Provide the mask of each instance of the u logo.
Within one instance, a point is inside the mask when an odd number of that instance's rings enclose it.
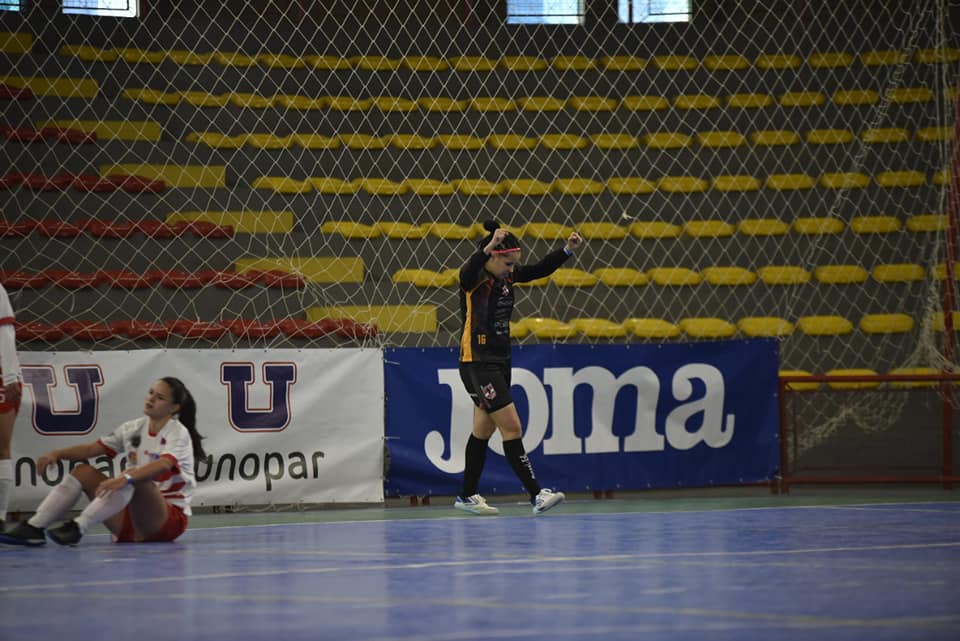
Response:
[[[76,400],[69,409],[58,408],[54,396],[54,391],[59,385],[54,368],[48,365],[25,365],[21,367],[25,385],[29,388],[34,400],[32,418],[34,427],[38,433],[46,435],[79,435],[89,433],[97,424],[99,412],[99,389],[104,381],[103,373],[98,365],[68,365],[63,367],[66,384],[72,388]]]
[[[234,428],[243,432],[281,431],[289,425],[291,419],[290,396],[291,387],[297,380],[296,363],[263,363],[262,368],[262,379],[270,388],[270,401],[266,408],[252,408],[249,397],[250,387],[255,381],[254,363],[221,363],[221,383],[227,387],[227,400],[229,421]]]

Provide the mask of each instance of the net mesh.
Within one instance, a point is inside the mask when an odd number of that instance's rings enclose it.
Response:
[[[2,277],[14,300],[23,349],[352,344],[451,346],[459,339],[456,270],[476,247],[482,221],[495,218],[520,236],[527,261],[556,247],[575,229],[588,239],[578,257],[547,281],[522,289],[512,329],[518,341],[657,341],[772,336],[780,340],[782,368],[823,373],[839,369],[950,368],[941,348],[955,76],[959,53],[944,3],[721,3],[696,7],[689,24],[622,25],[613,2],[588,3],[584,26],[507,26],[502,3],[330,3],[247,2],[158,3],[137,20],[55,15],[56,8],[32,3],[1,16],[3,153],[10,171],[3,177]],[[889,407],[847,399],[844,411],[820,416],[820,425],[852,412],[879,426]]]

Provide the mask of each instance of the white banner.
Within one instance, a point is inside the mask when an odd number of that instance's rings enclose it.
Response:
[[[34,461],[42,453],[101,438],[125,421],[142,415],[144,399],[150,385],[158,378],[171,375],[182,380],[197,401],[197,429],[205,438],[202,444],[210,457],[197,465],[198,486],[192,505],[252,505],[308,503],[366,503],[383,501],[384,384],[382,351],[373,349],[270,350],[154,350],[95,352],[19,353],[24,375],[23,402],[14,429],[12,447],[16,484],[9,510],[32,510],[67,471],[68,462],[39,474]],[[104,457],[89,461],[110,477],[117,474],[126,461]]]

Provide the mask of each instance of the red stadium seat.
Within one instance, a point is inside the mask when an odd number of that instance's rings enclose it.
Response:
[[[277,270],[249,270],[247,274],[255,277],[257,281],[266,287],[270,288],[291,289],[300,289],[306,286],[306,280],[301,274],[295,274]]]
[[[350,319],[342,318],[344,319],[335,319],[339,326],[335,333],[340,337],[352,339],[367,338],[375,337],[378,334],[376,326],[370,323],[363,323]]]
[[[217,271],[211,278],[210,283],[216,286],[228,289],[241,289],[259,284],[258,279],[254,276],[247,273],[238,273],[231,271]]]
[[[130,320],[120,320],[111,322],[110,325],[116,335],[123,335],[134,340],[139,339],[145,339],[162,340],[167,338],[171,332],[170,328],[166,325],[149,321],[132,319]]]
[[[117,185],[112,181],[95,174],[80,174],[75,177],[72,186],[76,191],[98,193],[107,193],[117,190]]]
[[[31,220],[20,221],[14,222],[0,220],[0,237],[24,237],[28,235],[36,228],[38,222]]]
[[[83,231],[83,225],[52,219],[48,220],[41,220],[36,225],[36,229],[40,235],[51,238],[73,238],[79,236]]]
[[[262,322],[250,319],[233,319],[222,321],[222,324],[227,327],[229,331],[237,337],[250,339],[263,338],[272,338],[280,335],[281,329],[277,321]]]
[[[34,289],[42,287],[50,283],[49,278],[45,273],[34,273],[18,270],[16,271],[6,271],[0,272],[0,282],[8,289]]]
[[[64,330],[57,326],[53,326],[34,321],[28,322],[23,322],[15,321],[14,326],[17,340],[22,341],[43,340],[41,341],[53,342],[59,340],[65,336]]]
[[[60,287],[71,289],[81,289],[95,287],[99,285],[101,276],[97,272],[91,273],[83,273],[71,270],[49,269],[40,273],[45,274],[51,284]]]
[[[323,319],[316,321],[310,321],[305,319],[293,318],[288,318],[279,321],[278,325],[283,333],[292,338],[321,338],[327,335],[332,334],[340,328],[340,324],[332,319]]]
[[[87,340],[91,341],[104,340],[114,337],[114,332],[109,325],[97,321],[71,320],[58,323],[57,327],[61,329],[67,336],[80,340]]]
[[[158,193],[163,191],[167,188],[165,182],[161,180],[154,180],[140,176],[124,175],[111,175],[106,177],[113,182],[121,189],[130,193]]]
[[[140,231],[139,227],[136,223],[128,222],[104,221],[97,219],[90,219],[85,226],[85,231],[91,235],[100,238],[110,238],[117,239],[130,237]]]
[[[175,334],[188,338],[215,340],[223,336],[227,332],[227,328],[223,324],[214,321],[212,322],[184,319],[176,320],[166,321],[165,325]]]
[[[150,272],[142,274],[127,270],[100,270],[98,273],[100,282],[105,282],[111,287],[123,289],[142,289],[154,286],[159,280],[159,276]]]
[[[175,223],[178,225],[182,224],[185,231],[189,231],[197,237],[202,238],[232,238],[234,235],[234,230],[232,226],[223,226],[207,221],[184,221],[181,223]]]
[[[42,132],[30,127],[2,127],[0,130],[0,135],[5,141],[10,142],[22,143],[43,142],[45,138]]]
[[[76,177],[75,175],[66,173],[61,173],[50,176],[39,173],[29,173],[24,176],[22,184],[28,189],[35,191],[62,191],[71,186]]]
[[[86,131],[77,129],[54,127],[45,127],[39,131],[45,140],[61,143],[72,144],[90,144],[97,141],[97,135],[95,131]]]
[[[9,172],[1,177],[0,178],[0,189],[10,189],[22,185],[28,174],[24,172]]]
[[[163,273],[159,283],[165,287],[180,289],[194,289],[202,287],[206,283],[200,275],[180,270],[171,270]]]
[[[33,92],[27,87],[17,87],[3,83],[0,83],[0,100],[28,100],[33,98],[34,96]]]

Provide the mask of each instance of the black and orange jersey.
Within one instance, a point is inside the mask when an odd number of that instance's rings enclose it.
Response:
[[[561,248],[546,256],[534,265],[517,265],[512,275],[502,280],[497,279],[483,268],[490,255],[481,250],[472,256],[460,270],[460,306],[462,327],[459,362],[506,361],[511,358],[510,330],[509,326],[514,304],[514,283],[531,281],[550,275],[566,261],[569,255]]]

